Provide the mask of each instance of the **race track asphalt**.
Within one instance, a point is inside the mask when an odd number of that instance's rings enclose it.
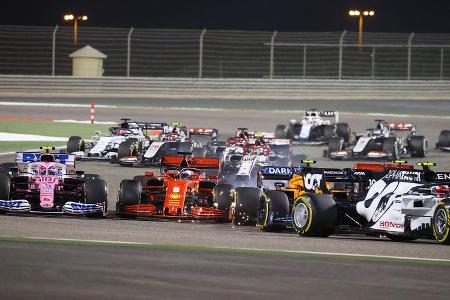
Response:
[[[202,299],[374,299],[423,299],[423,295],[436,299],[446,299],[450,290],[448,268],[435,265],[426,265],[380,262],[366,262],[344,259],[322,258],[307,256],[286,256],[235,252],[180,249],[168,247],[133,247],[113,245],[104,246],[100,245],[36,242],[22,242],[0,241],[2,256],[0,263],[0,299]]]
[[[0,298],[28,298],[37,289],[42,291],[43,298],[51,298],[63,295],[68,298],[79,298],[87,294],[89,298],[123,298],[125,294],[132,298],[208,298],[273,298],[277,296],[300,298],[422,298],[426,296],[445,299],[449,296],[449,270],[450,251],[448,247],[436,245],[433,241],[420,240],[409,243],[392,242],[387,239],[354,235],[325,238],[301,238],[292,233],[263,233],[256,228],[236,227],[226,224],[137,220],[121,220],[111,216],[102,220],[37,216],[9,216],[0,216],[0,251],[2,255],[0,262]],[[223,137],[229,135],[238,127],[271,131],[279,124],[287,123],[289,119],[299,117],[299,110],[310,107],[295,106],[295,111],[288,111],[283,108],[275,112],[262,104],[249,109],[249,103],[238,104],[232,109],[225,107],[215,110],[199,107],[197,103],[183,104],[181,108],[142,105],[130,99],[125,106],[108,108],[96,107],[96,121],[115,121],[123,117],[149,121],[178,121],[188,126],[218,127]],[[355,111],[355,107],[343,106],[341,120],[349,123],[354,131],[361,131],[374,125],[373,119],[382,118],[390,121],[413,122],[418,126],[418,134],[424,134],[429,140],[432,149],[440,130],[450,129],[449,102],[439,103],[424,113],[425,103],[415,101],[412,108],[407,106],[397,111],[384,111],[371,102],[356,105],[362,108]],[[247,253],[218,253],[214,251],[177,249],[184,246],[216,247],[357,254],[365,255],[443,259],[433,265],[424,265],[413,262],[373,262],[369,256],[357,262],[353,259],[342,261],[331,255],[325,259],[307,256],[295,257],[271,254],[264,256],[264,261]],[[89,107],[0,106],[0,116],[88,120]],[[114,209],[118,186],[121,180],[145,172],[143,168],[126,168],[104,162],[80,162],[77,168],[90,173],[98,173],[107,180],[109,188],[109,208]],[[137,249],[133,247],[124,247],[77,244],[69,246],[27,241],[1,240],[1,237],[32,237],[142,243],[171,246],[166,249]],[[318,166],[349,167],[353,162],[332,161],[322,158],[323,147],[297,147],[295,151],[318,161]],[[438,169],[450,170],[450,154],[431,149],[426,159],[438,163]],[[20,277],[28,279],[21,290],[11,293]],[[13,161],[14,155],[0,156],[0,162]],[[402,107],[406,102],[391,102],[392,107]],[[318,102],[316,107],[323,108],[327,103]],[[89,278],[97,279],[97,285],[90,283]],[[61,99],[53,102],[66,102],[71,100]]]

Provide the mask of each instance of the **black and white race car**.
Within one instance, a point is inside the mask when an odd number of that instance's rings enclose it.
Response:
[[[438,142],[436,144],[436,148],[445,151],[450,151],[450,130],[442,130],[440,133]]]
[[[130,121],[130,119],[121,119],[122,121],[119,126],[109,127],[110,135],[103,135],[99,132],[92,136],[90,141],[85,141],[79,136],[71,136],[68,141],[67,146],[67,153],[75,155],[77,159],[94,160],[110,160],[125,154],[120,153],[122,143],[126,143],[131,144],[139,141],[145,144],[149,145],[152,140],[156,139],[163,133],[169,132],[171,128],[169,123],[162,123],[144,122]],[[122,149],[127,150],[123,146]]]
[[[292,214],[293,228],[302,236],[320,236],[325,237],[340,229],[344,232],[354,232],[366,234],[382,234],[395,241],[408,241],[420,238],[434,239],[441,244],[450,244],[450,172],[434,172],[428,168],[436,164],[427,162],[417,164],[424,167],[424,170],[412,169],[390,169],[386,175],[371,185],[369,189],[358,195],[355,202],[344,199],[337,199],[327,194],[311,194],[298,198],[293,205]]]
[[[288,125],[277,125],[275,131],[275,137],[281,139],[290,139],[294,145],[298,145],[302,144],[307,145],[317,145],[328,144],[328,143],[332,137],[339,137],[343,138],[344,142],[348,143],[350,139],[351,131],[348,123],[339,123],[339,113],[334,111],[319,111],[315,109],[310,110],[306,110],[302,120],[291,120]],[[334,122],[330,119],[330,118],[334,118]]]
[[[333,159],[375,159],[394,160],[407,157],[424,157],[428,149],[428,141],[424,136],[416,135],[416,129],[415,125],[406,123],[388,123],[383,120],[375,120],[377,123],[375,128],[369,128],[363,133],[356,136],[356,142],[346,145],[345,140],[341,137],[334,137],[329,141],[328,149],[324,151],[324,156]]]

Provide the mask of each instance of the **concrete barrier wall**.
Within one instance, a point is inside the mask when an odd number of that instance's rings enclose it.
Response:
[[[148,98],[193,99],[260,99],[275,100],[279,99],[304,100],[352,100],[450,100],[450,81],[430,81],[414,80],[408,81],[398,80],[316,80],[286,79],[207,79],[185,78],[137,78],[115,77],[91,78],[77,78],[62,76],[4,76],[0,77],[0,97],[109,97],[116,98],[125,97]]]

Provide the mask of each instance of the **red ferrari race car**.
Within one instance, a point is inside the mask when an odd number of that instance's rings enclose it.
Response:
[[[175,156],[164,156],[162,162],[161,176],[154,176],[153,172],[146,172],[144,176],[135,176],[133,180],[123,180],[120,185],[116,207],[117,215],[121,217],[146,217],[188,219],[210,219],[220,221],[230,221],[232,200],[230,196],[233,192],[233,187],[228,184],[218,184],[218,178],[220,159],[214,158],[191,157],[190,155],[179,155]]]

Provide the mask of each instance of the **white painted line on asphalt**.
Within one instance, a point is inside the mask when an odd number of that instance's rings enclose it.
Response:
[[[66,119],[68,120],[53,120],[53,122],[60,123],[68,123],[85,124],[91,124],[91,122],[90,120],[86,120],[82,121],[78,120]],[[118,124],[118,122],[110,121],[95,121],[94,124],[107,125],[114,125]]]
[[[362,254],[344,253],[328,252],[314,251],[292,250],[269,249],[259,248],[222,247],[200,246],[200,248],[205,248],[215,250],[234,250],[241,251],[264,252],[270,252],[292,254],[298,254],[322,256],[332,256],[354,258],[365,258],[384,259],[393,260],[412,261],[435,262],[441,262],[450,263],[450,259],[431,258],[419,257],[408,257],[398,256],[380,255]],[[152,246],[157,246],[160,244],[153,243],[133,242],[121,241],[78,239],[55,238],[35,237],[22,237],[4,236],[4,238],[12,238],[10,239],[18,238],[26,240],[59,241],[89,243],[94,243],[107,245]],[[187,247],[197,247],[194,245],[183,245],[161,244],[162,246]]]
[[[0,101],[0,106],[33,106],[46,107],[44,106],[53,107],[73,107],[90,108],[91,104],[83,104],[63,103],[56,103],[26,102],[16,102]],[[95,107],[98,108],[117,108],[117,106],[113,105],[106,105],[96,104]]]
[[[67,141],[68,139],[67,137],[63,137],[45,136],[41,135],[23,134],[14,133],[0,132],[0,142],[3,142],[8,141],[6,142],[15,141],[41,141],[45,142],[52,141]]]

